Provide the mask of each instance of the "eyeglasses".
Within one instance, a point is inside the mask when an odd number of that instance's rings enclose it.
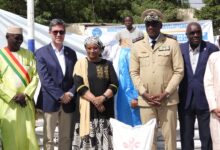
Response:
[[[53,30],[55,31],[51,31],[53,35],[57,35],[59,32],[60,35],[64,35],[65,33],[65,31],[63,30]]]
[[[158,21],[146,21],[145,23],[146,27],[153,26],[151,27],[156,27],[160,25],[160,22]]]

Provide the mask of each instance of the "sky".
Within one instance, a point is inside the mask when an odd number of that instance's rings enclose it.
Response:
[[[202,8],[205,4],[204,5],[203,0],[189,0],[190,5],[192,8],[201,9],[201,6]]]

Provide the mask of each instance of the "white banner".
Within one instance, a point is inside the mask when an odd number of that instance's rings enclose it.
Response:
[[[121,25],[117,26],[105,26],[87,27],[87,28],[85,32],[86,34],[91,36],[91,35],[100,37],[100,38],[104,43],[108,43],[114,39],[115,34],[125,27],[124,25]],[[185,33],[186,29],[187,26],[189,22],[171,22],[169,23],[163,23],[163,27],[161,31],[162,33],[169,34],[176,36],[179,43],[182,43],[187,41],[187,38]],[[203,40],[208,41],[212,43],[214,43],[214,39],[212,21],[210,20],[203,20],[197,22],[201,25],[203,33]],[[145,24],[135,24],[136,27],[141,30],[146,34]]]

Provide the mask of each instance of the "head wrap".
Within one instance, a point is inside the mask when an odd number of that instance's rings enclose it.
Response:
[[[22,28],[17,26],[12,26],[7,28],[7,33],[14,34],[22,34]]]
[[[84,46],[86,47],[86,45],[90,44],[94,44],[98,46],[100,49],[102,53],[104,50],[104,46],[100,39],[98,37],[92,36],[87,38],[86,38],[84,42]]]
[[[155,21],[162,22],[163,18],[163,15],[159,10],[155,9],[149,9],[145,10],[142,14],[142,17],[144,21],[144,23],[147,22]]]

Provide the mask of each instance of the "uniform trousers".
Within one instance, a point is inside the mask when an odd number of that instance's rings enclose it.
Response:
[[[177,117],[177,104],[169,106],[153,107],[140,107],[140,111],[141,119],[142,123],[144,124],[150,120],[150,119],[155,118],[157,119],[157,123],[160,128],[161,128],[162,134],[164,138],[165,142],[165,150],[176,150],[176,135]],[[157,128],[155,128],[155,132],[153,145],[152,146],[152,150],[157,150]]]

